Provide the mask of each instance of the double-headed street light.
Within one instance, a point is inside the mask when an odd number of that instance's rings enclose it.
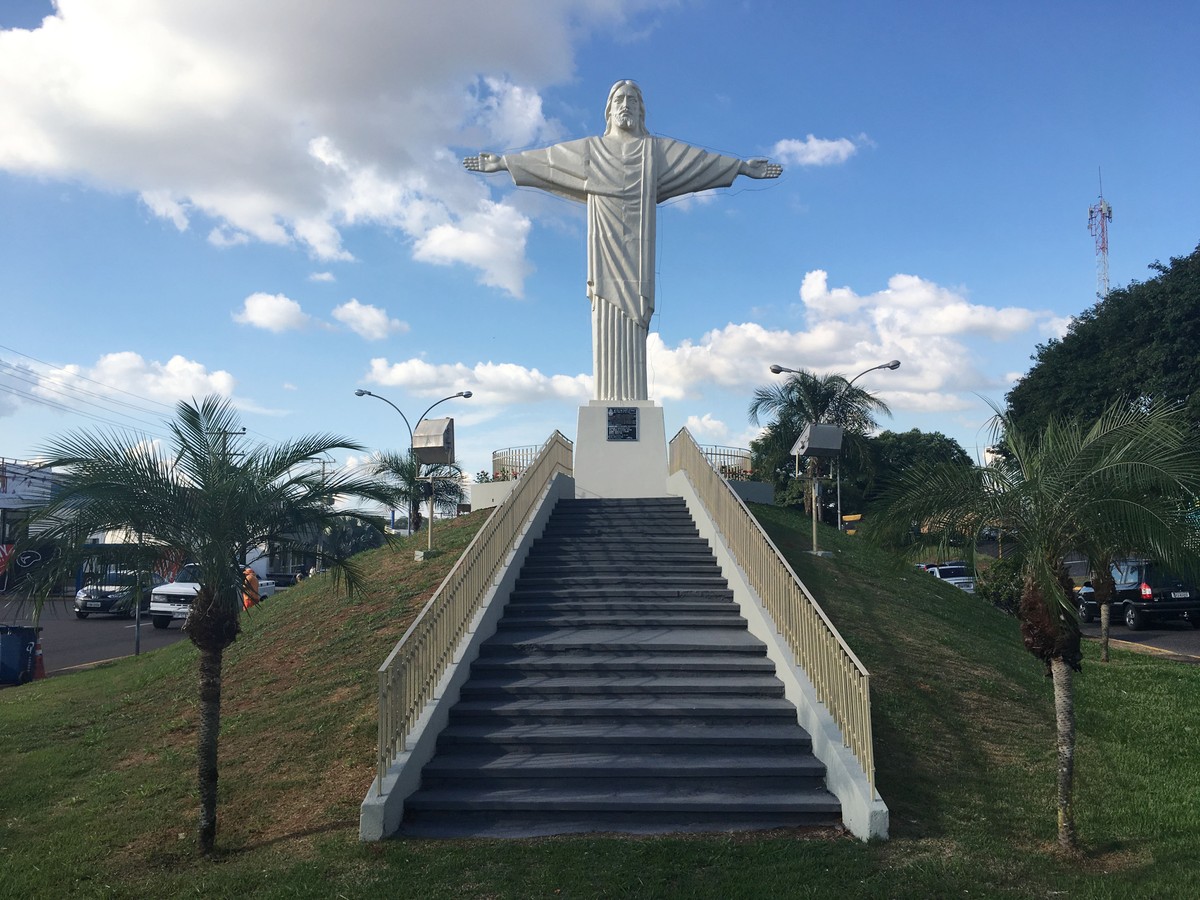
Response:
[[[413,451],[414,435],[413,426],[401,410],[391,401],[384,397],[364,389],[355,389],[355,395],[359,397],[368,396],[381,400],[393,408],[401,417],[405,424],[410,436],[409,449]],[[437,401],[425,410],[415,423],[419,425],[434,407],[448,400],[458,398],[468,399],[472,397],[472,391],[461,391]]]
[[[393,402],[382,396],[365,389],[355,389],[355,395],[359,397],[368,396],[381,400],[393,408],[401,417],[405,424],[409,434],[409,459],[416,461],[414,431],[434,408],[440,404],[452,399],[459,398],[468,399],[472,397],[472,391],[461,391],[438,400],[429,406],[416,421],[415,425],[411,424],[403,412]],[[431,474],[430,479],[428,546],[432,550],[432,536],[434,512],[434,478]],[[410,532],[411,530],[411,508],[410,510]],[[419,476],[419,461],[418,463],[418,478]]]

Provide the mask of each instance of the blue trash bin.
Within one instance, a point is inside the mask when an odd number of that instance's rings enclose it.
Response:
[[[24,684],[32,679],[35,662],[35,648],[40,628],[31,626],[0,625],[0,683],[13,684]]]

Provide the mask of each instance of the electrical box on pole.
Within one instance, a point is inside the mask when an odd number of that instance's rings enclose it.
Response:
[[[413,435],[413,452],[421,463],[428,465],[449,465],[455,462],[454,435],[454,418],[442,418],[440,419],[425,419],[418,423]]]

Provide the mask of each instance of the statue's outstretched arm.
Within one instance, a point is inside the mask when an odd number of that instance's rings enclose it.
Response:
[[[767,158],[752,158],[742,161],[739,174],[758,179],[771,179],[780,177],[782,170],[782,165],[769,162]]]
[[[463,158],[463,165],[467,170],[485,173],[492,173],[507,169],[504,158],[499,155],[485,151],[481,151],[480,155]]]

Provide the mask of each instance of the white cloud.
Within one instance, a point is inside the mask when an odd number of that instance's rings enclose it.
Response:
[[[1047,335],[1053,338],[1061,339],[1066,335],[1070,326],[1075,320],[1075,316],[1060,316],[1048,318],[1040,324],[1040,330],[1042,334]]]
[[[729,428],[724,422],[713,417],[711,413],[706,412],[702,416],[690,415],[686,421],[685,426],[696,438],[709,438],[717,440],[727,439],[729,435]]]
[[[887,289],[861,297],[846,287],[829,290],[826,271],[816,270],[806,274],[799,294],[806,308],[822,319],[841,319],[865,310],[879,332],[910,337],[928,337],[976,333],[999,341],[1027,331],[1049,315],[1018,307],[995,308],[970,303],[957,292],[913,275],[897,274],[889,278]]]
[[[409,329],[407,323],[389,317],[386,311],[374,306],[360,303],[356,298],[351,300],[333,309],[333,317],[359,335],[368,340],[382,340],[394,333],[406,333]]]
[[[308,280],[315,282],[330,283],[337,281],[332,272],[325,271],[323,272],[315,272],[309,275]]]
[[[787,139],[778,141],[771,150],[770,156],[785,165],[818,166],[841,164],[856,152],[858,148],[854,142],[846,138],[834,140],[822,139],[810,134],[803,140]]]
[[[277,333],[302,329],[311,322],[311,317],[302,310],[300,304],[282,294],[269,294],[258,292],[246,297],[242,310],[233,314],[233,319],[237,322]]]
[[[488,286],[501,288],[516,297],[523,297],[523,280],[532,270],[523,255],[531,221],[509,206],[482,200],[476,211],[465,215],[455,224],[446,223],[435,227],[416,243],[413,256],[418,260],[439,264],[466,263],[480,271],[479,281]]]
[[[378,385],[405,387],[407,391],[427,397],[443,396],[462,390],[472,390],[472,406],[493,408],[509,404],[532,403],[547,400],[562,400],[583,403],[590,399],[592,391],[592,378],[586,375],[546,375],[537,370],[510,363],[478,363],[472,366],[461,363],[435,365],[415,358],[392,364],[384,358],[371,359],[370,370],[363,380]]]
[[[188,226],[186,203],[173,198],[167,191],[141,191],[140,198],[150,211],[157,216],[168,220],[181,232],[187,230]]]
[[[76,389],[102,393],[122,399],[122,391],[170,405],[183,399],[199,398],[212,394],[232,397],[235,385],[235,378],[227,371],[210,371],[201,363],[176,354],[165,362],[146,359],[134,352],[126,351],[103,355],[90,369],[74,364],[43,374],[35,393],[45,398],[58,401],[64,392]]]
[[[332,16],[326,4],[205,0],[60,0],[38,29],[0,31],[0,170],[87,183],[138,195],[149,210],[182,231],[194,223],[219,247],[255,242],[299,246],[318,260],[349,260],[341,232],[351,224],[396,227],[422,260],[466,264],[479,269],[481,281],[519,296],[528,268],[522,259],[528,222],[510,210],[480,206],[490,190],[486,182],[463,171],[454,148],[469,146],[510,147],[557,139],[562,127],[546,117],[539,89],[575,77],[574,44],[590,32],[632,33],[635,18],[656,6],[651,0],[506,0],[501,15],[482,15],[465,3],[426,4],[349,0]],[[506,72],[504,79],[476,74]]]

